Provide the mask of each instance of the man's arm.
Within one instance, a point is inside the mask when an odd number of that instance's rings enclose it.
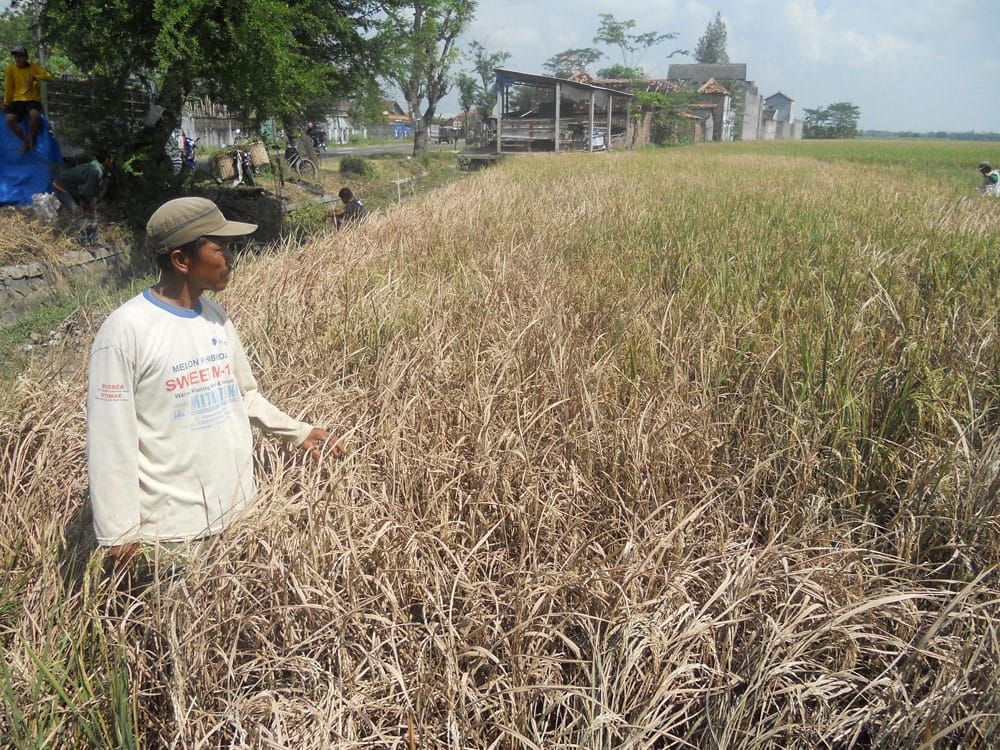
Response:
[[[14,91],[14,78],[12,66],[8,66],[5,71],[4,82],[4,91],[3,104],[5,107],[13,101]]]
[[[45,81],[52,80],[53,76],[49,71],[37,63],[33,63],[31,73],[36,82],[39,81]]]
[[[88,470],[95,532],[98,543],[104,546],[125,544],[135,540],[140,522],[139,506],[138,449],[137,421],[133,390],[133,368],[127,357],[117,346],[95,345],[89,364],[87,440]]]

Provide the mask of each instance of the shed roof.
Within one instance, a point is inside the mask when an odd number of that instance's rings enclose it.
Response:
[[[515,84],[525,84],[548,87],[554,87],[556,83],[585,91],[603,91],[617,96],[632,97],[629,93],[615,89],[570,79],[528,73],[495,67],[494,71],[497,75],[497,81],[508,85]]]
[[[729,64],[670,64],[668,71],[668,78],[672,80],[679,80],[697,83],[704,83],[713,78],[724,80],[746,80],[747,72],[747,65],[743,63],[733,63]]]
[[[714,77],[708,80],[703,86],[698,89],[698,94],[729,94],[728,90],[717,82]]]
[[[779,91],[774,94],[765,98],[765,102],[769,102],[773,99],[780,98],[790,102],[795,101],[795,100]]]

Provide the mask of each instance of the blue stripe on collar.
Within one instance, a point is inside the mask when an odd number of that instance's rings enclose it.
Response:
[[[195,309],[189,309],[174,306],[158,298],[147,287],[142,294],[145,299],[154,305],[167,312],[182,318],[196,318],[200,316],[202,312],[202,304],[200,298],[196,303]]]

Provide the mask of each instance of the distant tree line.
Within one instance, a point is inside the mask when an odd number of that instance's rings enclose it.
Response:
[[[860,117],[860,108],[849,102],[837,102],[827,106],[804,110],[804,121],[803,138],[834,139],[852,138],[858,135],[858,121]]]
[[[909,131],[863,130],[859,133],[862,137],[873,138],[940,139],[967,141],[1000,141],[1000,133],[994,132],[987,132],[965,131],[961,132],[943,131],[927,131],[923,132]]]

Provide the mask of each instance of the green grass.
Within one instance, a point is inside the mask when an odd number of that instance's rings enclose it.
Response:
[[[870,139],[848,140],[755,141],[723,145],[727,152],[808,158],[824,162],[852,162],[909,178],[913,190],[919,190],[926,180],[949,185],[960,193],[970,193],[980,186],[981,176],[977,171],[977,165],[984,160],[1000,166],[1000,142],[943,141],[933,142],[924,139],[902,140]]]

